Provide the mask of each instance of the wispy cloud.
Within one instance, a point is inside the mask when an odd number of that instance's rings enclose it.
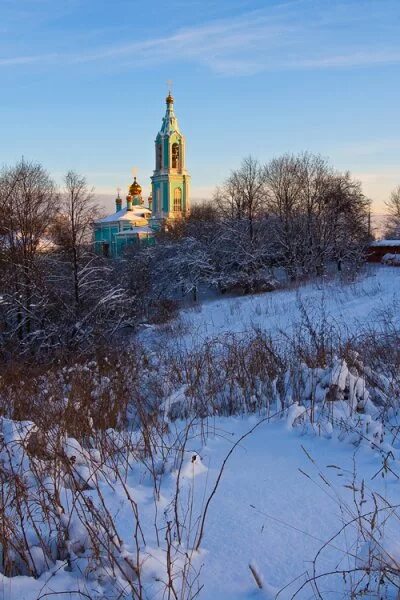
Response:
[[[46,54],[44,55],[20,56],[11,57],[7,58],[0,58],[0,66],[6,67],[22,65],[27,65],[37,63],[49,63],[52,61],[56,61],[58,57],[55,55]]]
[[[394,27],[396,16],[400,18],[400,5],[392,0],[353,0],[317,4],[308,0],[296,0],[270,5],[269,7],[228,18],[211,21],[202,25],[183,28],[168,35],[130,42],[83,48],[69,52],[53,52],[48,54],[17,56],[3,56],[0,60],[1,67],[35,64],[48,64],[105,63],[116,60],[121,65],[133,65],[140,67],[156,64],[186,62],[200,64],[218,73],[228,75],[248,75],[263,71],[290,69],[329,69],[400,63],[400,53]]]

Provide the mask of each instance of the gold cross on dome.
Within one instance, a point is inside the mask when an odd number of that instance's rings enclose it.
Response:
[[[117,189],[118,197],[120,195],[121,189],[119,186]]]
[[[133,177],[137,177],[138,170],[137,167],[134,166],[131,170],[131,175],[132,173]]]
[[[168,91],[172,96],[173,82],[172,80],[171,80],[167,80],[167,85]]]

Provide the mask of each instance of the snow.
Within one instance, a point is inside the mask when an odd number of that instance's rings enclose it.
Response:
[[[375,247],[400,247],[400,240],[398,239],[381,239],[383,240],[378,240],[371,243],[370,246]]]
[[[325,316],[336,332],[343,337],[368,326],[378,331],[384,320],[386,310],[393,315],[399,314],[398,309],[400,301],[400,273],[395,267],[368,265],[367,276],[362,276],[354,282],[341,284],[334,280],[308,285],[293,289],[284,289],[262,294],[241,297],[219,298],[181,311],[179,320],[180,342],[190,347],[200,344],[211,337],[234,334],[244,334],[255,330],[259,330],[273,336],[288,334],[301,321],[302,306],[317,319]],[[154,339],[154,332],[148,329],[142,332],[142,340]],[[163,343],[172,342],[169,327],[168,334],[162,339]],[[163,337],[158,333],[157,338]]]
[[[117,212],[107,216],[99,219],[94,222],[99,223],[108,223],[115,222],[123,220],[129,221],[133,220],[138,217],[148,218],[151,213],[151,211],[145,207],[133,206],[131,210],[128,210],[126,207]]]
[[[400,264],[400,255],[398,254],[396,254],[388,253],[384,255],[382,259],[382,263],[385,264],[395,266],[399,266]]]
[[[224,459],[236,442],[237,446],[226,464],[219,488],[210,505],[201,552],[194,557],[194,569],[201,570],[202,600],[251,600],[257,588],[248,564],[254,565],[264,584],[263,597],[275,598],[274,592],[288,585],[279,598],[288,599],[304,581],[318,550],[354,516],[352,482],[355,468],[370,492],[381,494],[390,502],[397,503],[399,485],[394,476],[374,477],[381,466],[381,457],[366,444],[352,445],[349,439],[341,442],[338,435],[329,438],[306,434],[302,427],[289,427],[304,411],[297,405],[289,410],[287,421],[260,422],[258,417],[221,417],[208,424],[209,434],[204,443],[200,435],[201,425],[194,427],[180,474],[183,505],[186,491],[193,493],[193,523],[195,523],[217,478]],[[22,576],[0,579],[1,600],[32,600],[42,593],[80,589],[93,598],[102,598],[104,590],[100,584],[69,573],[60,561],[48,570],[44,568],[42,550],[36,545],[33,550],[34,560],[40,563],[42,574],[38,580]],[[157,547],[154,531],[154,501],[151,483],[143,471],[135,467],[126,480],[130,498],[138,503],[143,528],[146,533],[147,557],[143,568],[148,582],[163,577],[164,551]],[[134,552],[133,536],[134,524],[129,501],[121,485],[101,485],[102,497],[114,516],[127,556]],[[348,566],[348,551],[355,546],[356,528],[352,527],[322,552],[316,572],[321,573]],[[158,505],[160,516],[174,497],[177,474],[175,468],[164,476]],[[343,590],[342,576],[321,579],[319,591],[341,594]],[[81,526],[76,523],[70,528],[71,543],[75,549],[86,544]],[[386,526],[385,547],[398,557],[397,535]],[[70,456],[86,457],[80,446],[69,438],[65,444]],[[148,598],[158,598],[157,586],[153,583]],[[259,423],[253,433],[239,442],[240,438]],[[362,547],[359,561],[365,560],[366,549]],[[298,598],[310,598],[309,588]],[[72,592],[72,597],[65,593],[61,598],[80,598]]]
[[[302,416],[306,411],[305,407],[300,405],[296,402],[290,406],[288,410],[287,421],[288,428],[292,428],[296,420]]]
[[[207,467],[203,463],[199,455],[194,452],[191,457],[188,458],[182,468],[181,472],[181,476],[188,479],[191,479],[203,473],[207,472]]]
[[[233,456],[223,477],[217,501],[212,507],[204,544],[208,554],[203,573],[203,579],[206,583],[203,599],[210,600],[216,597],[228,600],[250,598],[254,585],[248,567],[249,562],[255,557],[263,579],[276,589],[284,586],[307,569],[319,548],[340,528],[340,510],[337,502],[318,482],[308,479],[300,470],[314,477],[317,470],[303,450],[303,446],[321,469],[332,463],[351,472],[353,451],[346,445],[317,438],[301,437],[296,433],[287,433],[281,424],[266,424],[243,442]],[[372,477],[377,468],[377,457],[362,450],[356,453],[359,467],[365,476]],[[231,442],[250,426],[241,420],[227,419],[218,423],[220,428],[230,433]],[[215,455],[222,456],[229,446],[227,442],[217,439],[209,442],[202,461],[215,461]],[[350,503],[350,491],[343,487],[345,483],[334,470],[331,478],[335,491]],[[320,569],[330,570],[334,561],[338,559],[338,552],[327,552]],[[282,597],[288,599],[295,590],[294,584]],[[376,490],[384,488],[379,480]],[[346,546],[337,544],[343,551]]]
[[[152,229],[148,226],[134,226],[129,230],[125,230],[120,232],[115,235],[118,236],[122,236],[122,237],[135,235],[142,234],[142,233],[154,235],[154,230]]]
[[[159,493],[155,494],[149,470],[142,462],[132,463],[124,483],[98,476],[102,499],[112,515],[122,542],[121,555],[130,558],[135,554],[132,500],[137,504],[146,541],[142,566],[148,600],[164,597],[161,583],[165,578],[166,546],[158,546],[154,523],[158,524],[163,541],[178,481],[180,487],[180,509],[185,516],[185,533],[193,541],[201,516],[222,468],[223,472],[217,491],[210,501],[200,550],[193,553],[192,567],[202,587],[199,600],[244,600],[274,598],[280,589],[279,600],[289,600],[312,573],[314,559],[320,548],[356,516],[355,499],[364,487],[366,511],[373,494],[392,504],[398,504],[400,446],[384,430],[363,379],[351,372],[345,360],[336,357],[329,369],[302,369],[303,401],[291,405],[280,419],[262,420],[263,415],[215,417],[193,423],[186,447],[154,467],[162,473]],[[257,328],[276,336],[292,331],[301,317],[302,305],[323,314],[342,331],[350,334],[367,323],[378,329],[381,315],[389,309],[395,314],[400,298],[400,272],[395,267],[371,267],[367,276],[345,286],[333,281],[249,297],[219,299],[181,312],[180,320],[184,328],[169,328],[166,334],[159,328],[146,329],[142,334],[144,341],[181,342],[191,346],[214,335],[239,334]],[[75,555],[77,568],[71,573],[60,560],[49,565],[32,532],[32,558],[40,574],[39,579],[23,576],[8,578],[0,575],[0,599],[5,600],[34,600],[44,594],[58,593],[61,600],[80,600],[79,589],[92,599],[114,598],[107,584],[107,569],[93,569],[88,558],[90,542],[80,520],[64,516],[69,528],[70,551]],[[316,574],[345,570],[355,564],[365,565],[373,551],[375,559],[384,551],[398,567],[400,559],[398,520],[387,519],[382,540],[360,539],[355,525],[349,526],[324,548],[315,565]],[[98,501],[94,472],[100,460],[99,449],[86,450],[74,438],[64,440],[64,452],[74,464],[75,478],[66,484],[62,494],[63,503],[70,505],[73,485],[86,484],[80,489],[94,502]],[[34,425],[0,419],[2,436],[9,441],[9,453],[0,457],[5,469],[9,463],[29,474],[28,458],[19,450]],[[348,585],[340,574],[319,579],[320,598],[350,598]],[[309,423],[308,406],[312,378],[316,402],[325,402],[331,388],[337,390],[330,422],[316,406],[319,423]],[[161,406],[165,414],[186,400],[183,386],[172,391]],[[186,423],[165,421],[169,436],[182,438]],[[188,547],[178,548],[175,540],[176,557],[175,568],[179,568]],[[314,591],[309,584],[298,595],[299,600],[314,597]],[[122,450],[125,441],[110,429],[110,437]],[[250,564],[264,586],[259,591]]]

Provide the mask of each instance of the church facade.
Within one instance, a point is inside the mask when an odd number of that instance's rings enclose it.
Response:
[[[165,225],[174,221],[188,216],[190,209],[190,177],[186,168],[186,144],[184,136],[180,130],[174,110],[174,100],[170,92],[166,99],[166,111],[161,128],[155,140],[155,169],[151,178],[152,193],[148,200],[148,207],[144,206],[141,187],[135,177],[126,197],[126,205],[122,208],[122,200],[118,194],[115,203],[116,211],[110,215],[95,221],[94,226],[94,242],[96,252],[105,256],[116,257],[123,256],[128,247],[136,247],[153,244],[155,233]]]

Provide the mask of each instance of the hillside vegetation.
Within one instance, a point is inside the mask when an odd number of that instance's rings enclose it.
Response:
[[[400,548],[398,543],[400,347],[398,312],[400,287],[396,268],[379,267],[347,284],[340,279],[250,297],[220,299],[183,311],[170,324],[147,327],[113,352],[109,346],[54,362],[9,364],[0,379],[1,435],[0,439],[2,584],[3,597],[13,600],[47,598],[188,598],[220,599],[337,597],[397,599],[400,587]]]

